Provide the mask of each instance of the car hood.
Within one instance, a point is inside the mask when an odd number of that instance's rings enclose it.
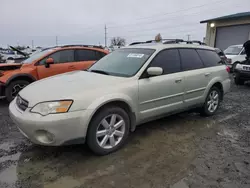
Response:
[[[231,59],[237,56],[238,55],[226,55],[227,58]]]
[[[3,63],[5,64],[0,64],[0,71],[5,71],[19,69],[22,65],[23,64],[13,63],[8,63],[10,64]]]
[[[94,93],[98,93],[98,90],[108,90],[108,87],[114,87],[114,84],[118,84],[127,80],[129,78],[118,77],[106,75],[99,74],[85,71],[75,71],[55,76],[37,81],[29,85],[25,88],[19,93],[22,98],[26,99],[29,103],[29,107],[33,107],[35,105],[40,102],[58,100],[71,99],[76,100],[80,98],[90,92]]]

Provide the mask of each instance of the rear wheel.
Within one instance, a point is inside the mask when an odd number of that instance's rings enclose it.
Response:
[[[90,124],[87,136],[87,143],[89,147],[95,154],[100,155],[104,155],[108,154],[117,150],[123,146],[127,139],[129,134],[130,120],[128,114],[121,108],[114,106],[110,106],[103,109],[96,115],[95,115]]]
[[[244,85],[244,80],[241,79],[239,74],[236,74],[234,80],[236,85]]]
[[[8,102],[11,102],[23,88],[30,84],[31,83],[25,80],[16,80],[18,81],[14,81],[9,84],[6,89],[5,92],[6,97]]]
[[[202,115],[207,116],[211,116],[215,114],[219,107],[222,96],[222,92],[216,87],[212,87],[208,93],[206,100],[202,108],[201,113]]]

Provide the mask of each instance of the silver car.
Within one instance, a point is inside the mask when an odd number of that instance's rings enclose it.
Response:
[[[86,71],[77,71],[59,75],[38,81],[24,88],[9,106],[10,116],[17,125],[21,133],[34,143],[42,145],[53,146],[86,142],[93,152],[100,155],[108,154],[122,147],[128,138],[129,134],[135,130],[136,126],[145,122],[157,119],[167,115],[191,109],[198,108],[203,115],[209,116],[216,113],[225,93],[230,90],[230,81],[227,67],[221,63],[221,59],[212,48],[203,45],[183,44],[142,44],[119,49],[101,59]]]

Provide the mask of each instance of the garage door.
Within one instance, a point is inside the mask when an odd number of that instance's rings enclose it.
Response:
[[[220,49],[224,50],[229,46],[231,45],[242,44],[248,40],[249,40],[250,30],[250,24],[247,24],[245,25],[230,26],[224,27],[218,27],[217,29],[215,46]]]

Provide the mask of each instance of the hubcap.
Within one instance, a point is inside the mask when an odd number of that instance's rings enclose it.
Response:
[[[17,84],[13,87],[12,92],[11,94],[14,99],[15,95],[16,97],[18,93],[25,87],[26,87],[26,84]]]
[[[217,91],[213,90],[209,95],[209,97],[207,103],[208,111],[212,113],[218,108],[219,100],[219,95]]]
[[[110,149],[118,145],[121,141],[124,135],[125,131],[125,122],[123,118],[120,115],[116,114],[111,114],[102,119],[101,123],[99,124],[97,128],[96,135],[97,142],[99,146],[105,149]]]

